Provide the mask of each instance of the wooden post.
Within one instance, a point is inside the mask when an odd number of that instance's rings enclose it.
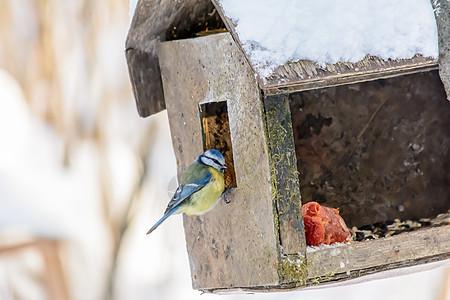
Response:
[[[433,6],[436,19],[438,34],[439,56],[439,72],[440,76],[445,88],[448,100],[450,100],[450,2],[447,0],[432,0],[431,2]]]
[[[304,260],[306,253],[306,243],[301,209],[302,205],[300,193],[296,154],[288,96],[284,94],[266,97],[264,100],[265,108],[267,132],[270,152],[269,154],[271,173],[272,195],[274,205],[277,209],[280,242],[282,247],[282,254],[287,257],[287,261],[301,261],[299,265],[306,264]],[[291,272],[286,273],[281,268],[279,273],[283,276],[283,281],[291,281],[299,278],[292,278]]]

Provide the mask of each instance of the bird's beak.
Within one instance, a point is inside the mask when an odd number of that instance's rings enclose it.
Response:
[[[226,165],[225,167],[224,165],[221,170],[222,172],[223,173],[225,169],[227,169]]]

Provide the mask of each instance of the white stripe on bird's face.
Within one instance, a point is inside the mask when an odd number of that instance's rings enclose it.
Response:
[[[196,160],[197,162],[214,168],[223,173],[226,168],[225,164],[225,160],[223,156],[218,150],[214,149],[209,149],[211,150],[208,150],[197,158]]]
[[[214,160],[204,156],[201,157],[201,162],[206,165],[209,166],[213,167],[218,170],[220,171],[221,169],[221,165],[215,162]]]

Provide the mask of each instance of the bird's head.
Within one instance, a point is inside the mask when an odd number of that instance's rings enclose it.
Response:
[[[218,150],[214,149],[210,149],[205,152],[199,156],[197,157],[196,162],[204,165],[210,166],[214,168],[223,173],[226,168],[225,164],[225,160],[223,156]]]

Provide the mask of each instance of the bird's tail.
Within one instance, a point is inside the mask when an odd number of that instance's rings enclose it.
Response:
[[[148,234],[149,234],[153,231],[163,222],[170,216],[176,212],[179,208],[179,206],[177,206],[173,208],[165,214],[164,215],[147,233]]]

